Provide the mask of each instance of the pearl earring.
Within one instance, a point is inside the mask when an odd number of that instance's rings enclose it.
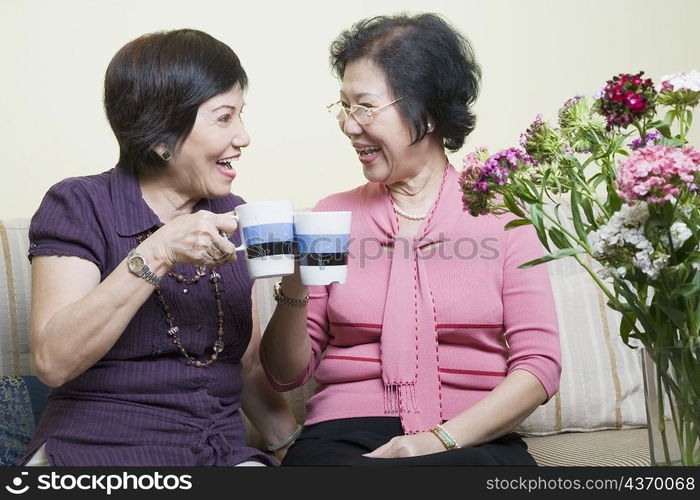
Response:
[[[433,131],[433,126],[431,122],[427,122],[427,129],[428,133],[434,132]]]

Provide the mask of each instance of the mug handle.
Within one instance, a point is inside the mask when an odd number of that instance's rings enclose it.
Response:
[[[246,245],[242,237],[242,243],[239,247],[235,247],[235,251],[238,252],[247,250],[246,249]],[[241,230],[239,219],[239,218],[236,214],[232,214],[232,216],[236,221],[238,225],[238,226],[237,230]]]

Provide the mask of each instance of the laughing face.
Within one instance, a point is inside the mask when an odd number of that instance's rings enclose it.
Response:
[[[244,95],[238,84],[227,92],[217,95],[201,104],[192,130],[177,152],[168,162],[168,175],[176,190],[195,198],[217,198],[231,193],[231,184],[236,175],[233,165],[241,155],[241,150],[251,142],[241,118],[241,111],[244,104]]]
[[[362,166],[364,175],[369,181],[390,184],[404,181],[418,175],[426,163],[433,149],[426,138],[413,145],[409,125],[396,105],[390,105],[374,114],[372,121],[368,124],[362,126],[352,115],[340,124],[341,130],[350,139]],[[394,96],[389,86],[384,72],[369,59],[358,59],[351,62],[346,66],[340,93],[341,101],[346,108],[353,105],[361,105],[371,109],[377,109],[398,98],[407,96]]]

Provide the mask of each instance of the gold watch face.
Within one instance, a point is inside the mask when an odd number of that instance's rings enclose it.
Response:
[[[145,259],[140,255],[135,253],[128,261],[128,265],[130,270],[134,273],[139,274],[142,270],[145,265]]]

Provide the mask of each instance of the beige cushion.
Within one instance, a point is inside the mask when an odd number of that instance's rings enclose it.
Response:
[[[0,375],[4,376],[32,374],[29,344],[29,324],[31,308],[31,279],[29,262],[27,257],[28,243],[28,219],[15,219],[13,220],[0,220]]]
[[[567,258],[548,263],[557,310],[562,348],[562,374],[559,392],[545,405],[539,408],[520,426],[519,431],[527,435],[547,435],[561,432],[635,428],[646,425],[641,364],[638,352],[625,345],[618,334],[620,315],[606,306],[606,297],[583,268],[571,258]]]

